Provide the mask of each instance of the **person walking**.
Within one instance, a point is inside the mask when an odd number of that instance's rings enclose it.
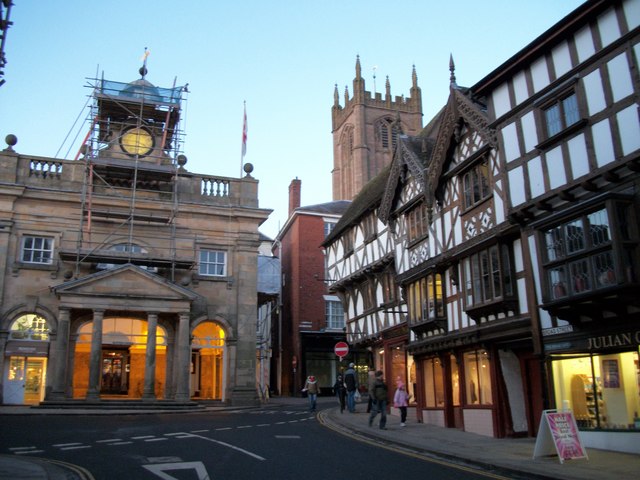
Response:
[[[345,408],[346,396],[346,389],[342,375],[339,374],[335,383],[333,387],[334,393],[338,399],[340,407],[340,413],[342,414]]]
[[[303,392],[307,391],[307,395],[309,399],[310,407],[310,412],[315,412],[317,403],[317,397],[320,392],[319,386],[315,376],[309,375],[306,380],[303,390]]]
[[[388,388],[383,378],[383,372],[379,370],[375,374],[375,382],[372,391],[368,393],[373,396],[374,402],[372,405],[372,409],[369,418],[369,426],[371,427],[374,419],[379,412],[381,416],[379,424],[379,428],[386,431],[386,413],[388,398]]]
[[[344,379],[346,387],[347,395],[347,408],[350,413],[356,413],[355,402],[355,395],[358,388],[358,381],[356,373],[354,367],[355,367],[354,363],[350,363],[347,369],[344,374]]]
[[[404,383],[400,381],[397,383],[397,387],[394,396],[394,407],[400,410],[401,417],[401,421],[400,426],[404,427],[406,425],[407,411],[409,396]]]
[[[367,392],[371,392],[373,388],[375,381],[375,370],[371,366],[368,372],[367,385]],[[367,408],[366,412],[369,413],[371,412],[373,401],[372,395],[370,393],[368,396],[368,401]]]

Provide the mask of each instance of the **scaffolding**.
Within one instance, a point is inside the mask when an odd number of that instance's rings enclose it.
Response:
[[[170,271],[168,277],[174,282],[176,269],[190,269],[194,263],[192,252],[181,259],[177,249],[175,220],[178,210],[178,193],[179,171],[186,161],[182,153],[184,135],[180,128],[181,108],[187,88],[182,86],[169,88],[156,87],[145,79],[147,69],[144,65],[140,70],[141,78],[129,83],[94,78],[88,80],[92,100],[87,121],[89,130],[75,159],[84,161],[85,171],[82,191],[80,225],[75,252],[62,252],[63,259],[75,262],[74,278],[80,278],[80,267],[89,263],[103,269],[115,264],[131,263],[150,269],[162,268]],[[150,241],[159,239],[158,227],[166,232],[170,243],[164,248],[154,248],[153,254],[133,240],[147,237]],[[99,235],[94,235],[94,222],[100,222]]]

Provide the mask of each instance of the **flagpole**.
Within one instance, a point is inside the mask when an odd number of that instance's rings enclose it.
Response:
[[[243,173],[243,169],[244,157],[246,153],[247,133],[247,122],[246,105],[246,101],[244,101],[243,127],[242,134],[241,156],[240,169],[240,178],[242,178]]]

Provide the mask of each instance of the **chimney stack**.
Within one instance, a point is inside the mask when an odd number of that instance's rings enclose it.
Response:
[[[294,210],[300,207],[301,195],[301,181],[296,177],[291,183],[289,187],[289,210],[288,215],[291,216]]]

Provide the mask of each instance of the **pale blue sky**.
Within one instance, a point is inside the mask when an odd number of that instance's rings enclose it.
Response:
[[[126,82],[137,79],[144,47],[150,48],[147,80],[160,87],[190,84],[182,125],[186,135],[184,149],[190,172],[239,177],[243,104],[247,102],[248,128],[247,162],[254,164],[253,176],[260,181],[260,206],[275,210],[260,231],[274,238],[287,217],[289,182],[298,176],[302,182],[302,205],[331,202],[332,139],[331,124],[334,84],[338,85],[342,104],[345,84],[352,91],[356,55],[360,55],[367,90],[373,91],[373,71],[376,66],[376,91],[384,92],[385,77],[389,77],[392,96],[409,95],[412,68],[415,64],[422,95],[425,125],[447,100],[449,79],[449,53],[455,57],[457,83],[470,87],[582,3],[578,0],[459,0],[455,2],[417,0],[379,1],[220,1],[114,0],[101,2],[81,0],[56,1],[14,0],[6,45],[5,85],[0,86],[0,139],[11,133],[18,136],[17,152],[30,155],[74,157],[87,130],[87,79],[103,75],[105,79]]]

